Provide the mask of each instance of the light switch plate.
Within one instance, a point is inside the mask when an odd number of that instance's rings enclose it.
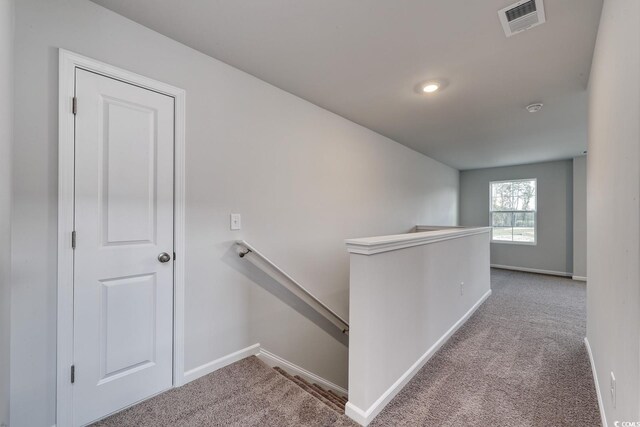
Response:
[[[232,213],[230,217],[230,226],[231,230],[241,230],[241,215],[236,213]]]

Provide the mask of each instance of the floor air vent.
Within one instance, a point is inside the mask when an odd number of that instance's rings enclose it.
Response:
[[[498,13],[499,18],[507,37],[529,29],[546,22],[544,10],[543,0],[523,0],[502,9]]]

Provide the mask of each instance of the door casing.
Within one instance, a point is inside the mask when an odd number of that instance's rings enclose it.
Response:
[[[75,83],[75,72],[77,68],[83,69],[173,97],[175,101],[174,150],[174,250],[176,254],[174,265],[173,355],[173,387],[184,385],[184,281],[185,247],[185,110],[186,92],[183,90],[60,48],[59,53],[59,113],[58,234],[57,324],[56,423],[57,427],[72,426],[73,402],[72,396],[73,386],[70,381],[73,362],[73,299],[74,256],[72,246],[72,233],[74,229],[74,205],[75,119],[73,112],[73,102]]]

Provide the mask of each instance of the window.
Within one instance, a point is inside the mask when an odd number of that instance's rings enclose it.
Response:
[[[537,179],[524,179],[520,180],[490,182],[490,221],[492,228],[492,242],[506,242],[530,244],[536,244],[536,220],[537,198]]]

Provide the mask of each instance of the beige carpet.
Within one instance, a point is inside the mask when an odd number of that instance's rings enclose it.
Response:
[[[590,365],[584,343],[586,315],[586,288],[584,283],[556,277],[492,269],[492,295],[467,322],[373,421],[372,426],[510,426],[536,426],[545,427],[568,426],[601,426]]]
[[[182,387],[164,393],[95,424],[95,426],[123,427],[198,426],[297,426],[354,426],[350,419],[336,412],[254,356],[240,361],[194,381]]]
[[[497,427],[517,427],[600,426],[600,420],[588,357],[584,346],[586,289],[583,283],[549,276],[492,270],[493,294],[477,312],[421,370],[407,386],[373,421],[372,426]],[[355,426],[350,421],[253,356],[238,362],[188,384],[155,397],[96,424],[104,426]]]

